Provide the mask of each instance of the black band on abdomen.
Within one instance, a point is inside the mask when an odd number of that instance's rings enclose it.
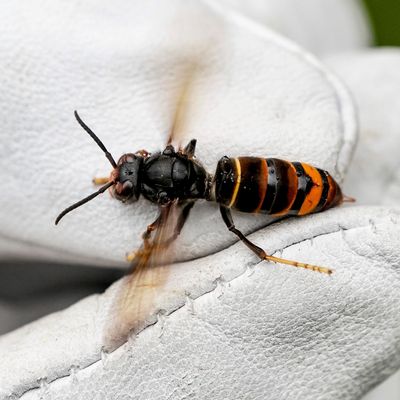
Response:
[[[310,177],[306,174],[302,165],[300,162],[292,162],[292,164],[295,168],[297,173],[298,181],[298,188],[296,198],[291,208],[290,213],[293,214],[297,214],[301,208],[305,199],[307,195],[311,189],[312,185],[312,181]]]
[[[261,209],[263,212],[269,214],[275,202],[276,197],[277,193],[277,171],[275,163],[275,159],[267,159],[268,175],[268,182],[266,194]]]

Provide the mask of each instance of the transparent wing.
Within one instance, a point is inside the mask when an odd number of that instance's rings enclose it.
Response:
[[[193,62],[189,66],[182,78],[182,83],[180,88],[177,93],[175,113],[173,117],[172,124],[167,141],[167,145],[174,144],[177,148],[181,148],[187,131],[190,112],[190,105],[193,99],[193,84],[196,77],[198,75],[199,65]]]
[[[131,273],[118,282],[116,291],[112,300],[108,318],[105,328],[103,339],[105,349],[112,350],[124,343],[128,338],[130,334],[135,334],[144,328],[147,324],[152,323],[158,311],[156,301],[157,295],[165,283],[168,277],[168,266],[172,260],[172,247],[173,241],[170,240],[174,233],[177,222],[181,216],[182,209],[178,203],[171,203],[164,211],[164,216],[154,233],[153,238],[143,244],[137,252],[133,260]]]

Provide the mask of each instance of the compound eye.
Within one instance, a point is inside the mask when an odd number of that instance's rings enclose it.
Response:
[[[132,193],[133,186],[132,182],[128,181],[127,181],[123,183],[122,186],[121,190],[120,195],[126,197],[130,196]]]
[[[118,182],[115,187],[115,197],[123,201],[129,198],[132,194],[133,184],[129,181],[127,181],[122,184],[121,182]]]

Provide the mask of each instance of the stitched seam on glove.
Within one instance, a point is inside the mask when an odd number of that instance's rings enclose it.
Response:
[[[358,229],[370,228],[375,231],[377,222],[383,221],[387,221],[393,225],[397,225],[398,223],[399,215],[395,213],[389,217],[387,216],[374,220],[370,219],[367,224],[346,228],[341,226],[337,229],[312,236],[286,246],[279,250],[274,251],[272,254],[274,254],[278,251],[282,251],[295,245],[300,244],[312,239],[329,235],[344,231],[352,231]],[[69,367],[70,374],[61,375],[50,382],[44,383],[47,387],[60,379],[72,377],[73,373],[75,377],[79,372],[103,361],[101,357],[93,362],[77,369],[74,364]],[[41,390],[42,389],[36,386],[26,390],[19,396],[15,393],[11,393],[9,397],[21,399],[26,393],[37,390]],[[200,295],[196,298],[191,300],[194,302],[206,295],[213,293],[217,288],[218,286],[217,281],[213,289]],[[244,276],[247,273],[247,269],[234,278],[225,283],[230,283]],[[156,323],[149,325],[135,335],[139,335],[147,329],[158,325],[158,320]],[[175,313],[177,311],[184,307],[184,305],[168,313],[168,317]],[[255,268],[264,261],[259,261],[251,268]],[[357,256],[364,257],[363,255],[357,252]],[[114,351],[107,354],[112,354],[115,350]]]

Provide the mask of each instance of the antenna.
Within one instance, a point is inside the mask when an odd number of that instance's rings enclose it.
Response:
[[[104,153],[106,157],[114,168],[117,168],[117,165],[114,159],[111,154],[106,148],[102,142],[96,135],[82,120],[79,115],[77,111],[75,109],[74,114],[77,121],[84,130],[88,133],[101,149]]]
[[[106,184],[106,185],[102,186],[99,190],[94,193],[75,203],[64,210],[59,214],[55,221],[55,225],[57,225],[62,218],[68,213],[93,199],[105,191],[116,183],[115,181],[111,181]]]

